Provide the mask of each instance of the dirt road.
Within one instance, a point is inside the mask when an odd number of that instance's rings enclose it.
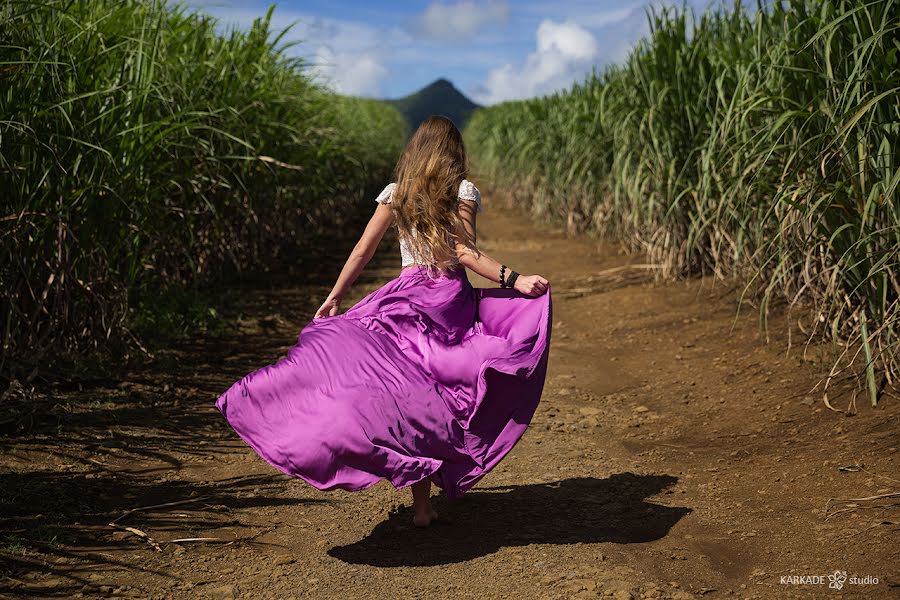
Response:
[[[554,297],[554,329],[547,387],[531,429],[505,461],[457,503],[438,497],[439,525],[424,531],[411,527],[408,495],[383,482],[367,491],[323,493],[274,471],[237,438],[212,405],[233,380],[283,355],[324,295],[337,269],[333,266],[299,286],[241,292],[234,305],[235,327],[223,336],[186,341],[118,381],[96,381],[48,392],[30,433],[0,436],[0,593],[3,597],[300,598],[369,599],[392,598],[895,598],[900,596],[900,498],[900,412],[895,398],[872,410],[861,399],[856,417],[833,412],[808,393],[823,366],[805,361],[800,346],[786,352],[785,340],[762,341],[753,310],[734,320],[735,291],[702,282],[656,285],[639,262],[593,240],[548,233],[490,203],[479,225],[481,246],[519,270],[540,272],[552,281]],[[387,245],[377,268],[356,288],[354,301],[394,275],[400,266],[396,248]],[[841,590],[829,588],[828,574],[848,572]],[[848,505],[828,500],[875,497]],[[823,576],[819,579],[782,580],[782,576]]]

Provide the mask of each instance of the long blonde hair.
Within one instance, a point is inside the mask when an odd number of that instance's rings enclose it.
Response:
[[[450,119],[440,116],[431,116],[420,125],[407,144],[395,168],[394,174],[396,183],[391,204],[399,234],[404,237],[416,260],[428,262],[440,269],[450,269],[458,263],[453,237],[460,221],[457,209],[459,186],[467,176],[467,158],[461,133]]]

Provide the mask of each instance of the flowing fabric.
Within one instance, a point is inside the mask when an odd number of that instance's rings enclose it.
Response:
[[[430,276],[424,267],[411,267],[342,314],[310,321],[287,356],[240,379],[215,404],[236,432],[263,458],[284,473],[302,479],[321,490],[361,490],[385,479],[399,489],[430,477],[452,499],[471,488],[508,453],[524,433],[540,400],[546,374],[551,326],[551,292],[532,298],[508,289],[476,289],[471,286],[462,268]]]

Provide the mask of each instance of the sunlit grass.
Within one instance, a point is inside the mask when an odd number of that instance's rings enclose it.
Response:
[[[160,0],[7,0],[0,5],[0,334],[0,372],[12,370],[47,353],[127,346],[134,341],[126,326],[132,306],[148,307],[145,298],[159,296],[166,288],[207,284],[230,272],[251,270],[279,257],[286,248],[304,248],[306,238],[333,229],[355,211],[364,194],[385,181],[406,137],[406,126],[399,112],[377,101],[336,96],[311,83],[302,60],[292,57],[281,37],[270,32],[270,13],[245,31],[234,29],[221,34],[215,19]]]
[[[805,325],[811,340],[823,336],[835,344],[835,374],[849,363],[860,364],[872,404],[883,384],[894,385],[900,370],[900,274],[900,205],[896,195],[900,172],[900,1],[888,0],[864,2],[791,0],[762,10],[714,10],[696,18],[682,10],[668,9],[649,14],[653,34],[633,51],[624,64],[597,73],[565,93],[532,100],[505,103],[476,112],[465,132],[477,166],[525,202],[536,216],[564,222],[572,229],[594,229],[647,253],[665,278],[704,274],[747,281],[746,296],[759,299],[763,323],[774,303],[804,306],[813,317]]]

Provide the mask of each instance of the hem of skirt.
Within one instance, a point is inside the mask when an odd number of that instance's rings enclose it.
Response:
[[[420,478],[407,483],[397,484],[389,478],[371,474],[374,479],[359,485],[342,484],[322,485],[301,474],[289,471],[266,456],[252,440],[234,427],[220,406],[223,396],[214,404],[233,431],[261,458],[271,466],[286,475],[303,481],[318,490],[327,492],[339,489],[352,492],[361,491],[373,486],[381,481],[387,481],[397,490],[403,489],[432,477],[443,465],[444,460],[434,459],[427,459],[437,464],[434,468]],[[224,403],[227,405],[227,398]]]
[[[401,490],[421,482],[425,480],[433,477],[443,466],[444,460],[433,459],[437,464],[436,468],[419,479],[398,485],[389,480],[390,479],[383,478],[391,484],[396,490]]]

